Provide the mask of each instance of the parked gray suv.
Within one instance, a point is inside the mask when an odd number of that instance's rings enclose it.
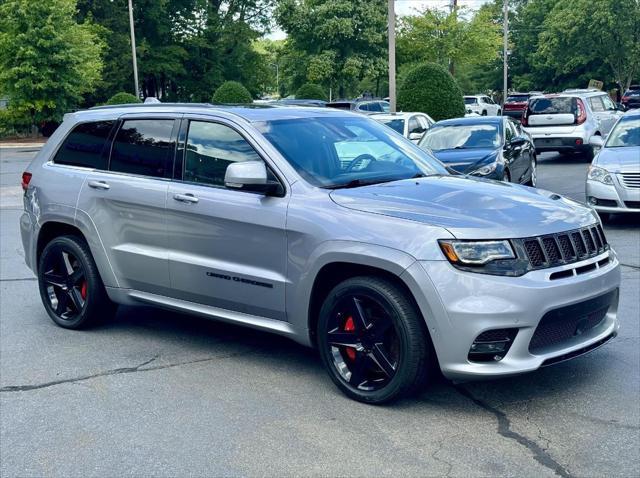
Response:
[[[452,379],[505,376],[528,371],[586,353],[617,335],[619,264],[594,211],[573,201],[542,190],[448,173],[432,156],[388,128],[365,116],[332,109],[161,104],[102,108],[70,114],[23,174],[24,210],[20,223],[26,262],[37,275],[43,304],[55,324],[75,330],[112,316],[116,304],[149,304],[283,334],[303,344],[317,347],[330,377],[348,396],[369,403],[386,402],[415,390],[432,372],[431,363]]]

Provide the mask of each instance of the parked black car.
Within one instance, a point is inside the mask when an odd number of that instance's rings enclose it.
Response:
[[[536,154],[532,139],[516,121],[504,116],[477,116],[446,120],[435,123],[420,140],[419,146],[430,151],[445,165],[458,172],[484,178],[500,180],[536,186]]]

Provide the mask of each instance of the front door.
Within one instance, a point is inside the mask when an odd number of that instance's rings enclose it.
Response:
[[[285,227],[288,197],[268,197],[262,194],[224,188],[224,177],[227,166],[233,162],[263,160],[238,127],[222,119],[215,121],[185,117],[181,131],[181,143],[178,153],[176,176],[167,193],[167,219],[169,250],[169,262],[172,292],[177,298],[221,308],[286,321],[285,309],[286,237]]]

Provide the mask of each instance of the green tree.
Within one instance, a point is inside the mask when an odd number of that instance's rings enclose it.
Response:
[[[348,93],[353,93],[358,81],[365,77],[372,68],[382,72],[381,64],[386,65],[386,41],[387,1],[381,0],[281,0],[275,12],[276,21],[288,34],[288,43],[290,47],[304,53],[303,65],[308,81],[336,89],[339,96],[343,97]]]
[[[252,97],[250,93],[241,83],[234,81],[227,81],[220,86],[215,92],[212,98],[214,103],[235,103],[239,104],[252,103]]]
[[[296,98],[301,99],[309,99],[326,100],[327,96],[323,88],[319,85],[311,83],[306,83],[301,86],[296,92]]]
[[[60,120],[63,114],[78,106],[83,101],[83,95],[92,91],[97,85],[103,66],[101,58],[102,44],[93,25],[87,22],[78,24],[75,20],[76,0],[51,0],[40,2],[33,2],[29,0],[6,0],[0,4],[0,90],[10,98],[11,108],[30,115],[33,125],[43,121]]]
[[[576,72],[581,70],[587,73],[582,79],[586,84],[587,76],[606,74],[609,78],[596,78],[606,80],[612,79],[623,88],[628,88],[640,69],[640,3],[636,0],[564,0],[556,3],[544,20],[543,29],[540,33],[536,59],[542,67],[551,69],[555,77],[566,78],[577,78]],[[608,71],[604,72],[599,68],[603,64],[607,66]],[[583,84],[574,86],[587,86]]]
[[[416,15],[404,17],[400,20],[398,39],[398,52],[399,62],[407,64],[420,63],[427,61],[439,63],[445,66],[451,60],[457,65],[470,65],[485,64],[494,60],[498,57],[501,43],[501,27],[493,20],[490,9],[482,8],[467,21],[464,9],[460,9],[456,12],[446,12],[435,9],[428,9]]]
[[[463,116],[465,111],[462,91],[450,73],[442,66],[435,63],[426,63],[415,67],[408,72],[398,90],[397,102],[399,110],[423,112],[429,114],[435,121]]]

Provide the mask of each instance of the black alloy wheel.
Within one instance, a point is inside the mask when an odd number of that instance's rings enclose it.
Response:
[[[111,317],[115,310],[114,304],[109,300],[88,247],[84,240],[74,236],[64,236],[53,239],[44,249],[39,260],[38,274],[39,287],[42,300],[46,310],[55,323],[65,328],[76,329],[82,328],[92,324],[103,318]]]
[[[331,291],[322,308],[318,328],[318,343],[323,361],[333,381],[351,398],[368,403],[384,403],[405,395],[419,386],[425,373],[428,342],[422,320],[413,303],[404,291],[392,282],[377,277],[357,277],[344,281]]]

